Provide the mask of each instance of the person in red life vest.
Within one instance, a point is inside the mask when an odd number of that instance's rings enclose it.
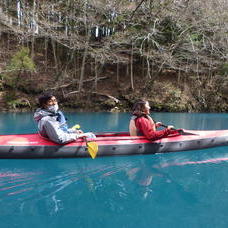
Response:
[[[139,101],[134,105],[133,110],[133,115],[130,121],[129,127],[129,131],[131,136],[140,136],[144,135],[147,139],[152,140],[156,140],[161,138],[166,137],[169,135],[176,135],[180,133],[176,130],[173,130],[173,126],[168,126],[166,129],[157,131],[156,128],[162,126],[162,123],[160,122],[155,123],[153,119],[149,116],[150,112],[150,106],[148,101]]]

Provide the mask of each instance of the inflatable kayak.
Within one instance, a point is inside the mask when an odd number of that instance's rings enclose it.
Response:
[[[97,138],[94,140],[98,145],[98,152],[97,156],[123,155],[146,154],[150,154],[172,152],[201,149],[219,146],[228,146],[228,130],[199,131],[193,130],[184,130],[184,134],[176,136],[171,136],[154,141],[147,140],[144,136],[129,136],[129,133],[122,132],[96,133]],[[0,158],[47,158],[82,157],[87,157],[89,156],[86,145],[86,142],[82,139],[63,145],[56,144],[42,137],[38,134],[22,134],[18,135],[0,135]]]

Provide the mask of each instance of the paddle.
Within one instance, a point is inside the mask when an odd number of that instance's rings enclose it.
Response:
[[[190,132],[187,132],[183,129],[179,129],[171,128],[172,130],[176,130],[177,131],[182,135],[198,135]],[[168,128],[168,126],[163,124],[159,125],[166,128]]]
[[[98,151],[98,144],[94,141],[87,141],[87,138],[85,137],[83,137],[86,143],[86,147],[89,153],[93,160],[94,159],[95,159],[96,156]]]
[[[84,141],[85,139],[86,145],[87,150],[92,158],[93,160],[96,156],[98,151],[98,144],[94,141],[89,141],[88,142],[87,137],[83,137]],[[80,125],[78,124],[75,125],[71,128],[74,129],[78,130],[80,129]]]
[[[79,130],[80,129],[80,125],[79,124],[75,124],[77,125],[74,125],[71,129]]]

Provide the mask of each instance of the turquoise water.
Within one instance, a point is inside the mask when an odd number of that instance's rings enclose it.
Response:
[[[137,156],[130,156],[97,158],[93,160],[89,158],[75,159],[39,159],[35,160],[23,159],[19,160],[13,159],[0,159],[0,227],[21,227],[49,227],[53,228],[72,227],[134,227],[163,227],[224,227],[228,227],[228,147],[220,147],[210,149],[177,153]],[[127,131],[129,114],[125,113],[67,113],[69,125],[79,123],[84,131]],[[228,114],[211,114],[155,113],[152,117],[165,123],[188,129],[228,129]],[[30,113],[8,114],[0,114],[0,126],[1,134],[27,133],[35,132],[36,128]]]

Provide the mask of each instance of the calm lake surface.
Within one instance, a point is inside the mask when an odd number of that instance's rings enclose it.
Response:
[[[210,149],[164,154],[97,158],[93,160],[89,158],[63,159],[0,159],[0,228],[24,227],[41,228],[83,227],[88,228],[130,227],[135,228],[147,227],[164,228],[170,227],[179,228],[187,227],[224,228],[228,227],[228,147],[219,147]],[[130,114],[126,113],[66,113],[69,125],[80,124],[83,131],[127,131]],[[228,129],[228,114],[214,114],[154,113],[153,118],[166,124],[171,124],[178,128],[193,129]],[[0,118],[0,129],[1,134],[27,133],[36,132],[36,126],[32,118],[32,113],[1,113]]]

